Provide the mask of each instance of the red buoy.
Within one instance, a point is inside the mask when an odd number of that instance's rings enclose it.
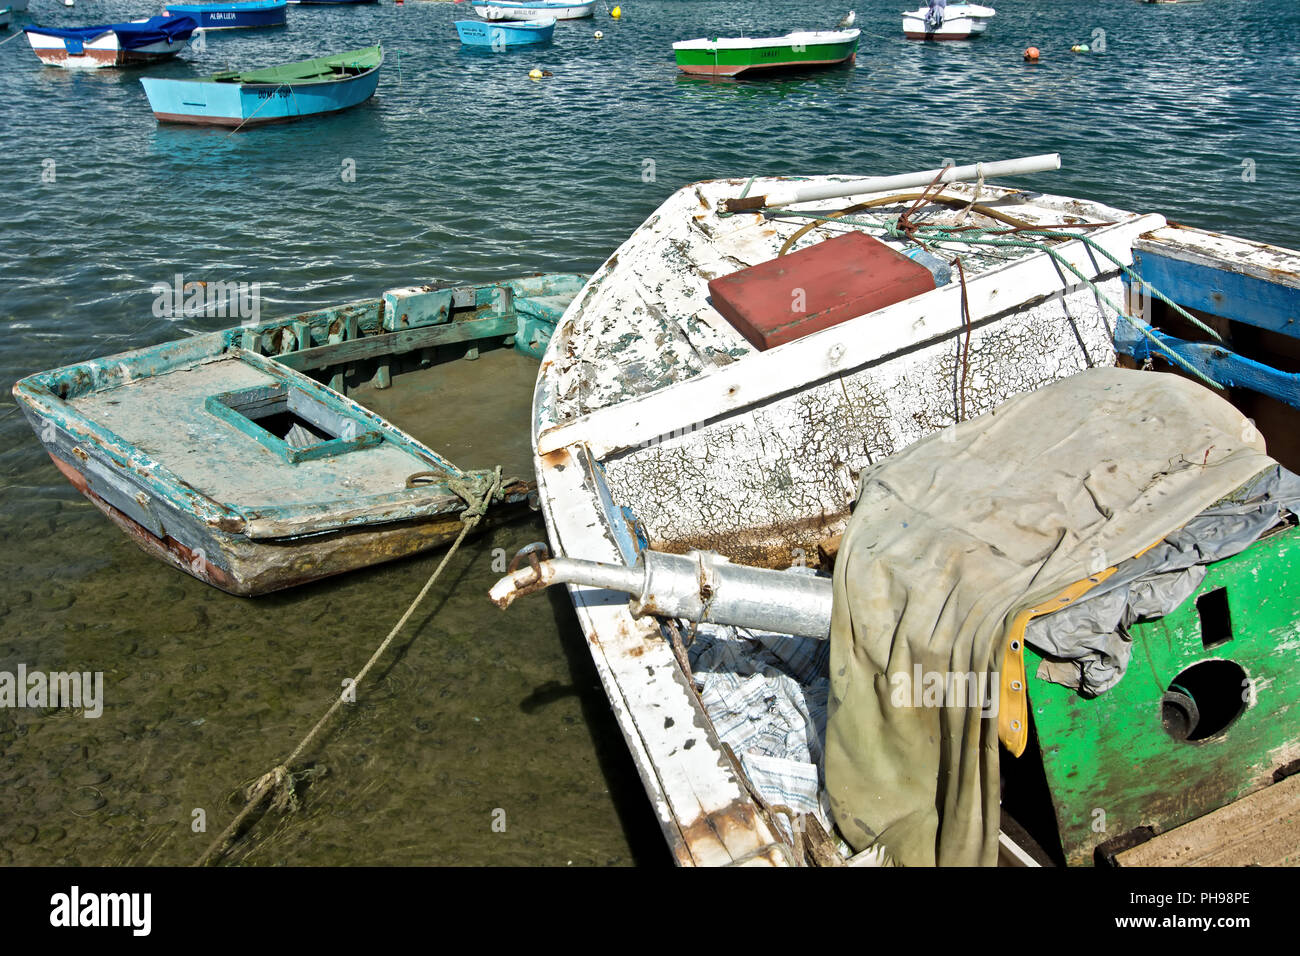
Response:
[[[1031,46],[1024,51],[1023,57],[1026,62],[1038,62],[1040,54],[1039,48]]]

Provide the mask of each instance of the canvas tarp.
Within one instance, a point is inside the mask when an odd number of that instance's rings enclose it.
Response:
[[[939,433],[864,471],[835,567],[825,779],[839,831],[858,850],[883,845],[893,859],[907,865],[991,865],[996,861],[999,824],[999,737],[1015,755],[1023,750],[1027,726],[1023,654],[1023,630],[1033,614],[1049,612],[1080,597],[1110,572],[1094,573],[1101,554],[1108,569],[1145,550],[1274,463],[1242,413],[1199,384],[1170,374],[1095,368],[1010,400],[993,412]],[[985,693],[965,695],[972,682]]]

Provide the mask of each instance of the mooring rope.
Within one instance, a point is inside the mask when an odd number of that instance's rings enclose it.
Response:
[[[1115,303],[1092,281],[1055,249],[1046,243],[1006,237],[1011,236],[1030,236],[1049,241],[1078,241],[1113,264],[1129,280],[1172,309],[1175,313],[1220,343],[1224,340],[1218,332],[1167,296],[1088,235],[1063,231],[1067,228],[1087,228],[1094,224],[1071,224],[1065,227],[1039,228],[1016,226],[1006,229],[983,228],[967,226],[921,225],[911,222],[909,217],[918,204],[914,204],[894,220],[878,221],[845,216],[845,210],[829,215],[790,209],[774,209],[767,212],[768,217],[792,216],[880,231],[889,237],[914,242],[931,252],[940,243],[957,243],[1007,249],[1018,248],[1044,252],[1059,266],[1067,270],[1087,286],[1098,299],[1128,321],[1164,359],[1213,388],[1223,391],[1223,385],[1196,367],[1159,338],[1150,324]],[[849,209],[866,208],[865,203]],[[790,239],[798,238],[803,229]]]
[[[240,131],[254,116],[274,98],[276,94],[288,84],[282,83],[271,92],[267,99],[260,104],[255,110],[227,135],[229,137]]]
[[[294,775],[290,768],[306,750],[348,697],[361,683],[423,601],[465,538],[483,517],[490,505],[502,492],[501,466],[497,466],[493,473],[463,477],[452,476],[448,481],[450,489],[466,501],[467,507],[460,517],[463,528],[419,593],[355,677],[285,760],[257,779],[246,791],[246,806],[212,843],[193,866],[203,866],[223,855],[244,822],[269,797],[274,795],[271,806],[273,810],[296,809],[297,801],[294,789]]]

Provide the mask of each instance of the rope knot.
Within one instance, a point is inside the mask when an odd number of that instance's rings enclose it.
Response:
[[[462,478],[458,476],[451,476],[448,480],[448,488],[465,501],[467,506],[459,519],[466,524],[476,523],[484,515],[491,504],[502,497],[502,487],[501,466],[497,465],[493,471],[467,474]]]

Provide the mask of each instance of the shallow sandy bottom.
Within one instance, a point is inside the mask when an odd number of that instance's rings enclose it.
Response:
[[[0,709],[0,864],[188,864],[239,811],[238,790],[284,758],[375,648],[432,572],[440,552],[257,599],[232,598],[151,560],[36,458],[27,475],[12,476],[0,524],[0,669],[103,671],[105,706],[98,720],[63,710]],[[247,864],[608,864],[668,861],[667,853],[564,593],[537,597],[508,614],[498,611],[485,597],[507,555],[545,534],[538,515],[470,539],[310,761],[319,773],[303,781],[299,813],[267,815],[228,857]],[[466,468],[492,465],[531,475],[527,420],[535,363],[510,351],[419,372],[428,388],[350,393],[399,419],[424,419],[417,433]],[[206,812],[207,832],[192,831],[196,809]],[[420,405],[442,407],[438,417],[417,414]]]

